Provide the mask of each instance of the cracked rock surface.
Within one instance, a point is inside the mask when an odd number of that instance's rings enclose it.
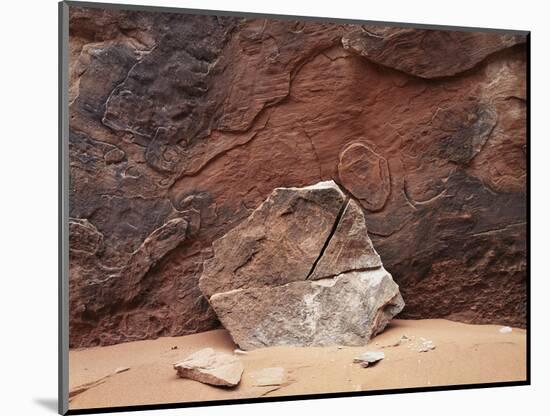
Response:
[[[395,279],[407,304],[400,318],[444,318],[473,323],[492,323],[524,328],[526,316],[526,152],[526,36],[493,32],[431,31],[367,25],[118,10],[69,6],[69,74],[70,346],[81,347],[195,333],[215,328],[220,323],[198,286],[204,262],[212,257],[212,243],[239,225],[278,187],[299,187],[333,179],[362,209],[372,243]],[[317,264],[310,279],[332,275],[331,267],[350,261],[327,246],[326,262]],[[249,244],[261,246],[271,241],[249,238]],[[307,249],[303,268],[312,267]],[[320,221],[318,233],[328,232]]]
[[[275,286],[306,279],[309,275],[324,246],[331,236],[345,202],[346,196],[332,180],[303,188],[276,188],[265,202],[260,205],[250,216],[225,235],[213,243],[214,257],[205,262],[203,273],[199,281],[199,286],[204,295],[210,297],[217,293],[252,287]]]
[[[213,244],[214,256],[205,265],[199,286],[212,305],[219,319],[242,350],[281,345],[302,346],[365,345],[372,336],[382,331],[391,319],[404,308],[404,303],[397,285],[383,266],[369,239],[362,211],[353,200],[348,200],[333,180],[301,188],[277,188],[260,207],[238,226]]]

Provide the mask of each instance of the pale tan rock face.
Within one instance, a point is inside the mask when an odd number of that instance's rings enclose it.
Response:
[[[205,267],[199,286],[213,307],[218,317],[233,339],[243,350],[280,345],[308,346],[347,345],[365,345],[372,336],[382,331],[387,324],[404,306],[398,287],[385,269],[368,236],[363,213],[358,204],[347,200],[334,182],[323,182],[303,188],[281,188],[274,190],[270,197],[244,221],[214,244],[214,256]],[[258,234],[258,230],[271,230],[276,239],[270,238],[271,243],[251,250],[246,241],[250,234]],[[309,249],[299,251],[306,267],[297,268],[292,262],[278,263],[274,259],[300,258],[295,254],[297,245]],[[264,258],[269,259],[247,267],[240,267],[241,259]],[[307,217],[327,232],[319,232],[318,228],[298,226]],[[304,199],[315,202],[315,211],[311,213],[307,205],[295,203]],[[269,279],[269,260],[276,264],[275,277]],[[331,221],[324,221],[327,210]],[[234,271],[238,268],[240,272],[236,278]],[[235,267],[235,258],[239,266]]]
[[[314,280],[335,276],[344,272],[371,269],[376,269],[382,266],[381,258],[376,252],[368,235],[364,216],[362,211],[358,204],[353,200],[349,200],[346,205],[332,237],[310,276],[309,279]]]
[[[270,346],[284,345],[291,346],[320,346],[343,345],[355,346],[366,345],[370,338],[383,330],[392,318],[403,309],[404,303],[397,286],[388,272],[381,268],[373,271],[363,272],[349,272],[326,280],[294,282],[274,287],[251,288],[216,294],[211,297],[210,301],[224,327],[228,329],[233,339],[241,348],[246,350]]]
[[[447,318],[474,323],[525,326],[527,293],[526,288],[526,154],[526,37],[499,33],[451,32],[293,21],[70,7],[70,113],[69,122],[71,247],[70,262],[70,347],[113,344],[126,341],[200,332],[220,325],[198,285],[205,261],[212,258],[212,243],[240,224],[278,187],[299,187],[332,179],[361,206],[373,245],[397,283],[407,304],[401,318]],[[174,236],[168,246],[158,240],[158,254],[141,263],[135,254],[151,235],[176,217],[187,221],[186,235]]]
[[[180,362],[174,364],[174,369],[176,370],[179,377],[192,379],[209,385],[233,387],[239,384],[244,368],[241,361],[232,355],[226,353],[216,352],[211,348],[206,348],[196,352]]]
[[[199,282],[200,289],[208,297],[218,293],[251,287],[274,286],[305,279],[311,270],[331,232],[344,203],[345,195],[332,180],[318,184],[314,187],[296,188],[278,188],[244,221],[213,244],[214,257],[205,262],[204,270]]]

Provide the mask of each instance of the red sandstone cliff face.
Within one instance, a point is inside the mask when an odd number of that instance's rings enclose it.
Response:
[[[406,303],[402,318],[446,318],[470,322],[525,326],[526,309],[526,37],[505,34],[431,31],[341,24],[118,11],[70,7],[70,343],[77,347],[204,331],[219,324],[197,286],[204,260],[211,256],[211,243],[236,225],[279,186],[302,186],[333,179],[362,205],[373,244],[399,286]]]

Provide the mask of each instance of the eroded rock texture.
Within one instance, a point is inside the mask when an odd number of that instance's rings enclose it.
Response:
[[[526,61],[525,36],[491,33],[421,31],[354,25],[146,12],[70,7],[70,343],[75,347],[205,331],[219,324],[197,285],[204,261],[211,257],[211,243],[239,224],[278,187],[299,187],[332,179],[361,205],[374,246],[399,285],[406,303],[402,318],[448,318],[471,322],[525,326],[526,232]]]
[[[348,199],[332,180],[301,188],[276,188],[266,201],[245,220],[213,244],[214,257],[206,262],[199,286],[211,304],[224,327],[228,329],[234,341],[243,349],[282,345],[301,346],[365,345],[372,336],[382,331],[390,320],[403,309],[404,303],[398,287],[382,264],[369,239],[363,212],[354,201]]]

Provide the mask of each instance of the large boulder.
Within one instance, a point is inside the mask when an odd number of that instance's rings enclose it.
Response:
[[[206,262],[199,286],[236,343],[243,349],[280,345],[307,346],[350,345],[365,345],[372,336],[383,330],[393,316],[400,312],[404,305],[398,286],[384,267],[369,238],[362,210],[354,200],[348,200],[332,180],[301,188],[277,188],[261,206],[239,225],[213,244],[214,257]]]

